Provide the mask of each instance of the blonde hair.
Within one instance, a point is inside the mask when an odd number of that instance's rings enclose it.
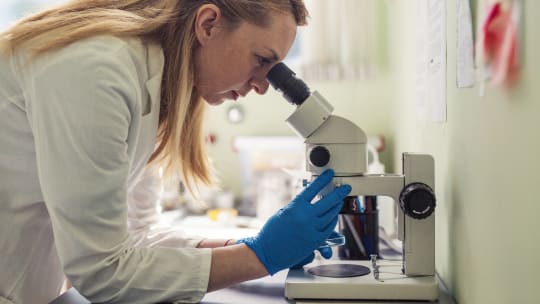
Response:
[[[194,29],[197,10],[202,4],[213,4],[219,7],[225,20],[233,29],[243,21],[249,22],[263,27],[270,23],[269,11],[288,13],[293,15],[298,25],[305,25],[308,14],[302,0],[75,0],[63,5],[26,17],[0,35],[1,46],[4,51],[12,52],[21,47],[29,49],[36,55],[57,49],[78,40],[97,35],[133,36],[142,38],[145,42],[159,43],[163,49],[165,60],[161,89],[161,104],[158,134],[158,145],[150,159],[150,163],[155,162],[163,163],[166,177],[179,171],[189,190],[193,190],[192,185],[201,182],[208,185],[213,182],[206,154],[203,132],[203,121],[206,105],[194,89],[194,66],[193,53],[197,46],[197,41]]]

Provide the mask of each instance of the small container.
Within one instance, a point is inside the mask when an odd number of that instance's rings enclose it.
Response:
[[[329,238],[325,240],[325,244],[322,245],[318,248],[333,247],[345,245],[346,241],[346,239],[344,235],[340,235],[338,236],[333,238]]]

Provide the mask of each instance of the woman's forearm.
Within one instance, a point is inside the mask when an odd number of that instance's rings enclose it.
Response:
[[[244,244],[239,244],[230,246],[213,248],[212,251],[212,258],[210,275],[208,287],[208,292],[227,287],[241,282],[258,278],[268,275],[268,272],[252,250]]]

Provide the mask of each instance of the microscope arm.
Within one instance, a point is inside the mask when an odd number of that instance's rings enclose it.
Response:
[[[435,219],[434,212],[424,219],[418,219],[405,215],[402,204],[400,202],[402,192],[406,186],[417,183],[421,183],[426,185],[433,189],[433,170],[433,159],[428,155],[403,153],[404,175],[394,174],[372,174],[353,176],[343,176],[334,178],[334,184],[348,184],[352,186],[351,196],[386,196],[392,198],[397,205],[398,225],[397,229],[398,233],[398,239],[403,242],[403,257],[404,267],[403,271],[407,276],[426,275],[433,275],[435,272],[434,252],[435,248],[435,236],[434,232],[435,224]]]

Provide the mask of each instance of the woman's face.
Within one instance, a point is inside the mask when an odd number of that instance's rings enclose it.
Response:
[[[200,8],[196,23],[196,32],[199,45],[195,52],[195,89],[210,105],[219,105],[227,99],[235,100],[248,94],[252,89],[259,94],[264,94],[267,90],[269,85],[266,79],[266,75],[272,66],[283,59],[293,43],[296,33],[296,23],[292,15],[275,13],[271,15],[271,22],[269,26],[264,28],[245,22],[241,23],[237,28],[231,31],[226,29],[218,8],[212,5],[206,5]]]

